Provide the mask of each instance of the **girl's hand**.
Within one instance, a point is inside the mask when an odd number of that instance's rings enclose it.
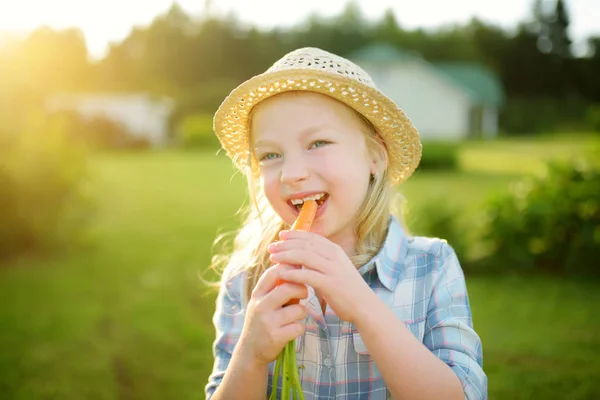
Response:
[[[299,304],[290,305],[283,307],[290,299],[305,298],[309,295],[306,286],[299,284],[286,282],[278,286],[276,285],[281,273],[296,268],[291,266],[279,264],[267,269],[258,281],[249,301],[246,318],[240,339],[242,357],[253,365],[262,367],[275,360],[288,342],[303,334],[305,327],[302,321],[307,315],[306,308]]]
[[[269,246],[270,258],[272,262],[293,265],[303,265],[304,269],[287,269],[281,272],[281,278],[287,281],[311,286],[317,291],[323,294],[324,298],[340,319],[354,322],[364,298],[372,293],[370,288],[341,247],[327,239],[314,233],[301,231],[282,231],[280,235],[282,241],[273,243]]]

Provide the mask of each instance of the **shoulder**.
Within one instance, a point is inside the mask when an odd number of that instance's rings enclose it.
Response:
[[[245,290],[245,283],[246,271],[240,267],[234,258],[232,258],[223,271],[220,278],[220,295],[228,298],[229,300],[239,302],[244,298]]]
[[[406,242],[406,251],[403,265],[407,268],[413,268],[420,269],[422,273],[436,275],[441,272],[447,272],[447,270],[460,270],[460,263],[454,250],[450,244],[444,239],[435,237],[419,236],[408,236]]]
[[[398,264],[405,266],[415,263],[421,264],[426,263],[438,265],[450,258],[456,257],[456,253],[450,244],[444,238],[415,235],[411,234],[401,221],[392,215],[384,248],[387,255],[393,256]]]
[[[415,235],[411,235],[397,219],[392,219],[384,248],[379,254],[377,266],[379,275],[384,282],[388,282],[388,287],[392,287],[398,282],[425,279],[435,281],[448,270],[461,273],[458,259],[455,252],[449,243],[441,238]]]
[[[454,250],[448,242],[444,239],[435,237],[417,236],[408,236],[406,242],[407,248],[406,257],[424,257],[433,260],[444,260],[451,256],[455,256]]]

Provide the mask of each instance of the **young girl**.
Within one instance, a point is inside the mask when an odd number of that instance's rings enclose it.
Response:
[[[482,345],[473,325],[463,272],[452,248],[444,240],[409,236],[393,212],[396,185],[406,180],[417,167],[422,152],[418,133],[401,109],[377,89],[366,72],[348,60],[315,48],[302,48],[286,55],[265,72],[243,83],[227,97],[215,115],[215,131],[228,155],[247,176],[253,203],[246,222],[236,237],[234,250],[223,273],[213,321],[216,328],[214,369],[205,388],[207,399],[266,399],[273,390],[282,390],[273,379],[274,362],[288,341],[296,339],[296,355],[304,399],[487,399],[487,378],[482,368]],[[311,232],[290,231],[303,200],[316,199],[319,206]],[[301,298],[300,304],[286,305],[291,299]],[[279,278],[287,283],[277,286]]]

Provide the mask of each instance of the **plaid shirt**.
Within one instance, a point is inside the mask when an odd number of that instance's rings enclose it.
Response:
[[[392,216],[385,244],[377,255],[358,270],[369,285],[416,337],[434,354],[452,368],[462,383],[466,400],[487,399],[487,378],[482,368],[482,344],[473,326],[464,275],[454,251],[444,240],[407,236],[396,218]],[[296,356],[305,399],[390,399],[389,392],[378,368],[365,345],[358,330],[353,324],[339,319],[331,309],[327,308],[324,316],[313,289],[309,287],[309,297],[301,301],[308,309],[305,333],[296,340]],[[243,276],[239,275],[225,280],[219,295],[213,321],[216,328],[216,339],[214,343],[214,368],[205,389],[209,400],[222,379],[241,331],[244,320],[242,297]],[[273,361],[269,368],[267,397],[272,392]],[[279,396],[282,385],[280,377],[278,388]]]

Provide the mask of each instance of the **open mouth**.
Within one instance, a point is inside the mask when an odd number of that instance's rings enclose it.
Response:
[[[316,201],[319,208],[324,205],[328,198],[329,198],[329,194],[324,192],[322,193],[321,193],[305,197],[304,199],[293,199],[288,201],[288,204],[296,209],[297,212],[299,212],[303,205],[305,201],[310,200],[314,200]]]

